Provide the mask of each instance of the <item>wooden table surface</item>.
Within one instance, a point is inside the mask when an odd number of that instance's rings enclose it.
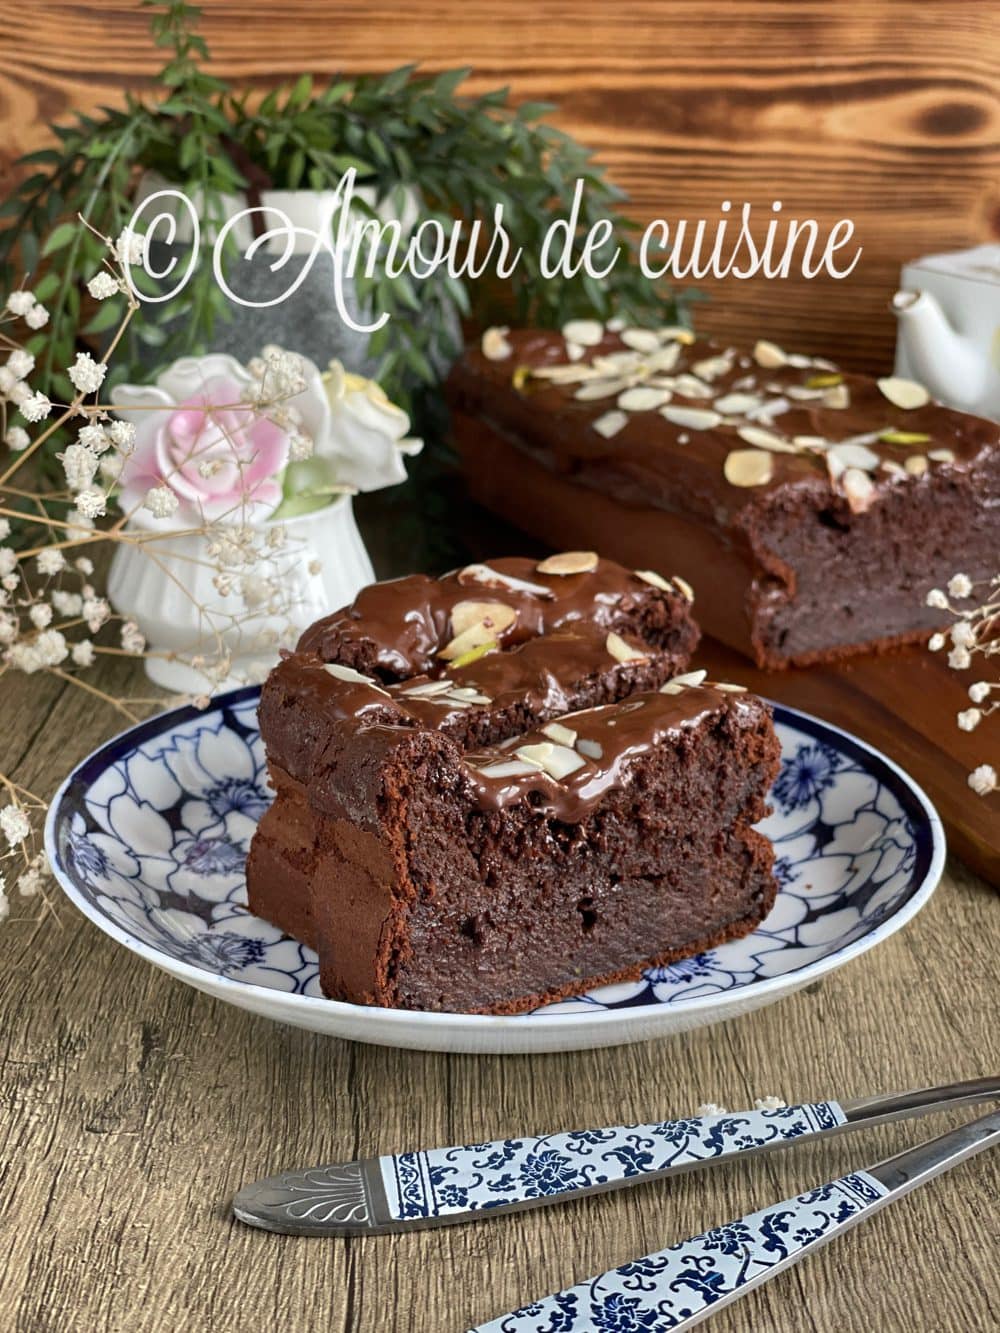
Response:
[[[708,1099],[737,1109],[768,1093],[799,1101],[983,1076],[1000,1068],[996,999],[1000,896],[953,861],[929,906],[901,934],[816,985],[742,1019],[666,1040],[577,1054],[506,1058],[437,1055],[355,1045],[270,1023],[197,993],[126,952],[87,923],[53,890],[53,913],[15,896],[12,918],[0,931],[0,1213],[7,1257],[0,1269],[0,1328],[32,1333],[119,1330],[449,1333],[869,1162],[944,1128],[948,1117],[878,1130],[554,1209],[409,1236],[335,1242],[271,1236],[233,1222],[227,1204],[241,1183],[283,1167],[369,1156],[387,1151],[600,1124],[682,1116]],[[996,1259],[1000,1156],[984,1155],[914,1194],[713,1319],[717,1333],[872,1333],[995,1330],[1000,1289]],[[0,770],[47,796],[72,765],[116,728],[115,718],[55,679],[4,677]],[[124,694],[137,664],[112,659],[101,683]]]

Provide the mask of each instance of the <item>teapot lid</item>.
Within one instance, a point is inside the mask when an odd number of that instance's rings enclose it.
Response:
[[[912,261],[906,268],[931,270],[985,283],[1000,284],[1000,243],[987,243],[967,250],[928,256]]]

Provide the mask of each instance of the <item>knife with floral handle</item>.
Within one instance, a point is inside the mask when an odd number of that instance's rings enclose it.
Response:
[[[842,1103],[834,1101],[717,1114],[655,1124],[620,1126],[404,1153],[360,1161],[286,1172],[243,1188],[234,1198],[234,1214],[245,1223],[281,1233],[336,1236],[390,1232],[459,1223],[603,1192],[836,1133],[1000,1096],[1000,1079],[993,1078]]]
[[[476,1327],[470,1333],[591,1333],[597,1330],[627,1328],[655,1333],[690,1329],[718,1310],[781,1272],[891,1202],[979,1152],[1000,1143],[1000,1113],[994,1113],[872,1166],[704,1233]]]

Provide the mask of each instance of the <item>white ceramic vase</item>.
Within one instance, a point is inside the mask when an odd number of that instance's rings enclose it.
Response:
[[[147,641],[146,671],[153,682],[174,692],[207,693],[207,677],[188,664],[191,656],[216,656],[222,643],[232,657],[232,673],[221,688],[255,678],[276,660],[279,641],[288,642],[290,625],[298,632],[320,617],[349,603],[375,575],[354,517],[351,497],[345,494],[320,510],[280,521],[288,539],[252,571],[279,581],[283,590],[280,614],[252,608],[235,590],[224,597],[213,583],[219,565],[208,553],[209,537],[203,534],[170,534],[134,518],[128,531],[150,537],[150,541],[118,544],[109,572],[107,592],[115,611],[136,621]],[[260,525],[265,529],[276,521],[269,519]]]

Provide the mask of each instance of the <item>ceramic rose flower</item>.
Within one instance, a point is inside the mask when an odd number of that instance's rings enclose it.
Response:
[[[196,358],[181,358],[160,374],[153,385],[122,385],[113,391],[114,412],[136,426],[135,450],[126,459],[119,478],[121,508],[148,523],[150,510],[157,526],[181,527],[204,522],[258,520],[268,517],[281,502],[283,478],[293,437],[304,435],[318,441],[329,431],[329,407],[317,367],[304,358],[295,358],[306,388],[269,410],[254,406],[261,395],[261,379],[227,354],[215,353]]]
[[[339,481],[365,492],[406,481],[405,456],[419,454],[423,444],[422,440],[406,437],[411,423],[407,412],[392,403],[377,382],[346,371],[339,361],[333,360],[323,378],[331,414],[329,434],[325,439],[317,436],[315,455],[333,460]]]

